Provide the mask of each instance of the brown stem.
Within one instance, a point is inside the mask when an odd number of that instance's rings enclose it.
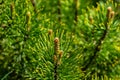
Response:
[[[57,62],[55,62],[54,67],[54,80],[58,80],[58,71],[57,73],[58,66]]]
[[[60,7],[61,9],[61,4],[60,0],[58,0],[58,21],[61,22],[61,10]]]
[[[77,18],[78,14],[78,0],[74,0],[75,8],[75,14],[74,12],[75,16],[74,18],[75,24],[76,25],[78,21],[78,16]]]
[[[54,40],[54,80],[58,80],[58,71],[57,73],[58,67],[58,60],[59,48],[59,38],[56,37]]]

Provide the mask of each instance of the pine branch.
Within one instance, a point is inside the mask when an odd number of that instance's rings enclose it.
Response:
[[[58,56],[57,56],[59,52],[59,38],[55,38],[54,41],[54,52],[55,50],[54,55],[54,80],[58,80],[58,71],[57,73],[58,67]]]
[[[100,46],[101,48],[102,43],[107,35],[108,31],[108,30],[107,26],[103,33],[101,37],[98,41],[97,45],[96,45],[92,56],[91,56],[89,61],[87,65],[83,68],[82,67],[82,71],[85,71],[87,68],[88,70],[88,68],[92,63],[93,65],[93,61],[96,59],[97,55],[97,54],[100,50]]]
[[[114,11],[112,11],[111,7],[108,7],[107,12],[106,18],[107,16],[107,18],[104,24],[105,24],[105,29],[101,37],[98,41],[97,45],[95,47],[93,54],[89,59],[90,59],[88,63],[86,64],[84,68],[82,68],[82,71],[84,71],[88,69],[90,65],[94,64],[94,60],[96,59],[98,54],[96,54],[100,51],[102,44],[102,43],[105,39],[108,33],[110,26],[111,20],[113,19],[114,15]]]
[[[54,40],[54,52],[55,50],[54,55],[54,80],[58,80],[59,77],[58,74],[59,76],[58,72],[58,68],[61,63],[61,59],[62,57],[63,51],[59,49],[59,38],[56,37]]]

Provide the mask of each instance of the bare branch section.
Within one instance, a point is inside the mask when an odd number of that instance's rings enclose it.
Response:
[[[58,0],[58,21],[61,22],[61,2],[62,1]]]
[[[79,5],[77,4],[79,4],[78,0],[74,0],[75,8],[75,14],[74,12],[75,18],[74,16],[75,26],[77,24],[78,20],[78,9]]]
[[[97,45],[95,47],[93,54],[89,59],[90,59],[88,63],[86,64],[84,68],[82,68],[82,71],[84,71],[88,69],[90,65],[91,66],[93,63],[94,65],[94,60],[95,60],[98,54],[96,54],[100,51],[102,44],[102,43],[106,37],[108,33],[110,26],[111,20],[113,19],[114,15],[114,11],[112,11],[111,7],[108,7],[107,12],[107,16],[106,14],[107,19],[104,24],[105,24],[105,30],[104,30],[102,35],[100,39],[98,41]]]

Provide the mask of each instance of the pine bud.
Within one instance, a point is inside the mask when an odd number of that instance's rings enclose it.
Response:
[[[26,15],[26,18],[27,24],[30,23],[31,17],[31,15],[29,11],[28,11]]]
[[[62,58],[63,52],[61,49],[59,52],[59,58]]]
[[[55,64],[57,61],[57,57],[58,56],[54,55],[54,60]]]
[[[89,18],[91,24],[93,24],[93,17],[91,15]]]
[[[60,53],[59,52],[59,38],[56,37],[54,40],[54,43],[55,47],[54,45],[55,53],[56,54]]]
[[[14,19],[15,12],[14,8],[15,10],[15,8],[13,1],[10,5],[11,17],[11,19]]]
[[[107,15],[106,15],[109,20],[111,17],[111,13],[112,9],[113,8],[109,7],[107,9]]]
[[[49,31],[48,29],[48,35],[51,35],[53,32],[51,28]]]
[[[113,10],[111,13],[111,18],[114,18],[115,12]]]
[[[108,12],[111,12],[112,10],[113,9],[109,6],[107,9]]]
[[[31,2],[34,8],[36,5],[36,4],[35,0],[31,0]]]
[[[1,26],[2,28],[6,28],[8,26],[6,24],[2,24]]]
[[[10,6],[11,13],[12,12],[14,11],[14,3],[11,3]]]
[[[27,29],[28,32],[30,30],[30,26],[31,16],[30,12],[28,11],[26,15],[26,19]]]

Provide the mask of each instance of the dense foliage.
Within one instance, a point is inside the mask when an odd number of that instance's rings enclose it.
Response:
[[[114,1],[110,0],[106,1],[84,0],[0,0],[0,58],[0,79],[3,80],[85,80],[83,79],[90,80],[103,80],[116,79],[116,80],[120,79],[120,9],[120,5],[119,0]]]

